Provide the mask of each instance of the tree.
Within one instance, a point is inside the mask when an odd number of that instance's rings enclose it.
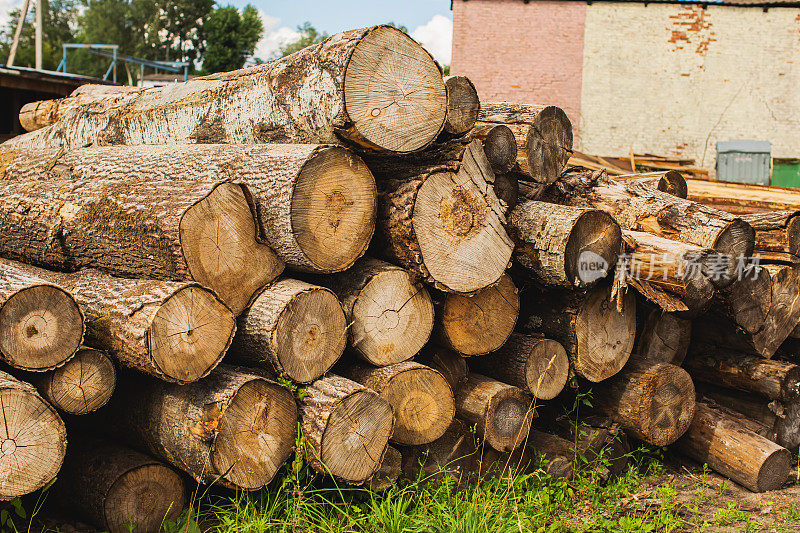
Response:
[[[45,3],[46,7],[43,13],[42,68],[49,70],[55,70],[62,57],[62,43],[74,40],[73,30],[77,16],[78,0],[52,0]],[[35,67],[35,7],[28,12],[19,41],[14,64],[18,66]],[[8,12],[9,20],[5,28],[0,31],[0,55],[4,65],[7,61],[20,13],[20,9],[13,9]]]
[[[307,21],[305,23],[297,27],[300,37],[295,41],[279,48],[281,56],[286,56],[309,46],[320,42],[328,38],[328,34],[324,32],[320,33]]]
[[[164,43],[167,47],[168,56],[163,58],[167,60],[192,61],[198,60],[202,54],[202,41],[203,25],[211,13],[214,6],[214,0],[156,0],[156,4],[160,10],[163,23],[163,28],[167,34]]]
[[[204,73],[222,72],[242,68],[248,58],[252,57],[255,47],[263,32],[263,25],[256,8],[248,4],[241,13],[234,6],[218,7],[212,12],[204,26],[205,47],[203,58],[203,69]]]

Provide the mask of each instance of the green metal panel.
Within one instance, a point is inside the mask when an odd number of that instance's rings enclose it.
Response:
[[[800,189],[800,160],[775,160],[774,162],[771,185],[775,186],[796,188]]]

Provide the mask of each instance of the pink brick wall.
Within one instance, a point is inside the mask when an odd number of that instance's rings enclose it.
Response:
[[[453,0],[453,49],[451,73],[468,76],[477,87],[480,98],[485,101],[505,101],[557,105],[565,109],[573,123],[577,145],[580,122],[582,75],[584,48],[584,25],[587,6],[584,2],[535,1],[526,4],[521,0]]]

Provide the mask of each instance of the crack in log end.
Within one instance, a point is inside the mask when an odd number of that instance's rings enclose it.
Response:
[[[326,196],[326,207],[325,207],[328,218],[328,222],[334,233],[335,233],[341,222],[343,214],[349,208],[356,204],[346,196],[341,190],[336,190]]]
[[[452,188],[451,195],[441,199],[440,204],[440,219],[445,232],[452,237],[455,241],[466,240],[477,234],[485,225],[488,211],[490,207],[483,197],[476,196],[470,191],[459,186]]]

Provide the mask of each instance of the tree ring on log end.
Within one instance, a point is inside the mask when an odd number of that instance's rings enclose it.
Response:
[[[681,173],[675,170],[671,170],[664,173],[659,180],[657,187],[657,190],[670,194],[679,198],[686,199],[688,195],[688,186],[684,178]]]
[[[555,398],[564,389],[569,375],[569,360],[565,349],[559,342],[549,339],[543,339],[535,345],[532,356],[528,358],[525,370],[525,377],[528,388],[537,399],[548,400]]]
[[[221,417],[211,454],[211,459],[214,470],[235,486],[248,490],[257,490],[269,483],[293,451],[297,424],[297,408],[290,392],[277,384],[262,380],[252,380],[241,386],[236,392]]]
[[[347,321],[339,301],[330,290],[319,287],[313,287],[298,293],[281,312],[271,341],[278,359],[284,372],[294,380],[303,383],[311,382],[326,372],[339,358],[344,351],[347,340]]]
[[[786,236],[788,244],[788,252],[796,256],[800,256],[800,215],[794,215],[789,221],[786,226]]]
[[[571,122],[564,111],[560,107],[548,106],[539,113],[534,120],[529,131],[526,142],[526,148],[531,176],[538,181],[550,183],[558,178],[571,156],[573,141],[573,131]]]
[[[337,403],[329,417],[321,441],[321,460],[326,471],[345,482],[360,483],[372,475],[379,467],[393,431],[393,417],[391,405],[371,390],[363,389],[349,395]]]
[[[790,450],[785,449],[777,449],[763,462],[758,473],[757,484],[759,491],[765,492],[780,489],[786,481],[791,470],[791,463],[792,459]]]
[[[386,150],[397,152],[411,152],[422,148],[434,140],[444,126],[447,109],[447,95],[441,72],[432,57],[417,43],[402,31],[388,26],[380,26],[368,32],[355,47],[346,68],[344,80],[344,98],[346,111],[358,134],[371,144]]]
[[[510,259],[513,247],[501,224],[500,215],[496,213],[474,181],[461,179],[451,172],[435,172],[428,177],[418,191],[412,217],[412,224],[425,266],[433,280],[451,292],[470,293],[495,283],[503,273]]]
[[[417,354],[429,340],[434,324],[434,308],[427,289],[412,283],[408,271],[397,269],[382,272],[372,277],[359,294],[353,306],[353,322],[350,326],[350,333],[354,347],[371,363],[384,366],[405,361]]]
[[[165,520],[175,521],[183,510],[185,503],[184,484],[179,474],[166,466],[159,464],[147,464],[128,471],[116,480],[108,491],[104,503],[103,515],[111,533],[125,533],[130,531],[129,524],[135,524],[133,531],[158,531]]]
[[[59,409],[68,413],[80,415],[99,409],[109,401],[115,389],[116,377],[116,370],[113,363],[103,352],[90,348],[81,348],[74,357],[63,366],[55,370],[51,379],[49,397]]]
[[[610,301],[610,287],[601,287],[591,293],[581,307],[576,318],[576,350],[573,361],[574,370],[590,381],[599,382],[617,374],[623,367],[631,354],[636,334],[636,300],[632,291],[628,291],[623,298],[623,311],[619,312],[615,301]]]
[[[445,130],[449,133],[455,135],[461,135],[469,131],[476,123],[480,107],[479,97],[473,84],[466,76],[452,76],[446,79],[445,84],[447,91],[447,106]]]
[[[612,217],[606,212],[597,210],[586,210],[578,219],[571,228],[564,255],[565,269],[567,278],[572,285],[578,287],[586,287],[601,279],[614,269],[621,246],[622,235],[620,227]]]
[[[17,368],[34,371],[47,370],[63,363],[73,355],[82,343],[84,331],[84,320],[81,312],[71,295],[58,287],[43,284],[30,287],[19,291],[11,296],[0,309],[0,351],[6,362]]]
[[[521,390],[515,387],[507,387],[493,395],[486,410],[485,428],[484,435],[488,444],[498,451],[510,452],[522,445],[529,432],[533,416],[531,410],[531,398]]]
[[[483,146],[486,157],[496,172],[504,173],[510,171],[516,161],[517,146],[514,134],[508,126],[504,125],[494,125],[488,132],[483,140]]]
[[[24,390],[8,388],[0,391],[0,492],[0,500],[11,500],[39,489],[55,477],[61,466],[66,450],[66,430],[63,422],[54,409],[35,393]]]
[[[364,253],[374,233],[377,208],[377,195],[374,177],[361,158],[340,147],[330,147],[319,150],[305,163],[296,181],[291,201],[291,230],[301,251],[317,271],[328,273],[339,272],[347,269]]]
[[[649,403],[644,415],[646,420],[643,426],[645,440],[654,446],[665,446],[673,443],[685,433],[691,424],[694,416],[695,406],[695,391],[693,381],[687,372],[679,367],[667,364],[659,364],[648,371],[648,376],[652,381],[647,387],[653,393],[643,395],[642,400]]]
[[[151,359],[156,368],[169,380],[181,383],[193,382],[207,375],[223,357],[231,341],[235,328],[235,319],[231,311],[208,291],[196,286],[189,286],[183,288],[168,298],[156,313],[147,333]]]
[[[727,225],[717,236],[711,247],[720,253],[729,255],[733,260],[735,269],[735,264],[740,257],[749,257],[753,255],[755,244],[755,231],[751,225],[743,220],[736,218]]]
[[[397,443],[407,445],[427,444],[441,437],[453,421],[455,414],[455,401],[449,385],[440,373],[432,369],[423,367],[403,371],[393,377],[380,394],[392,406],[396,421],[392,438]]]

